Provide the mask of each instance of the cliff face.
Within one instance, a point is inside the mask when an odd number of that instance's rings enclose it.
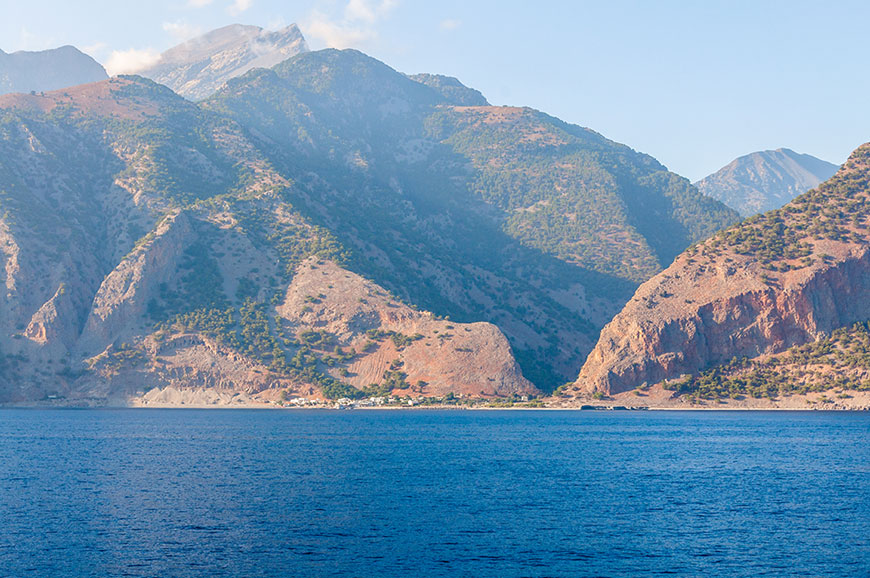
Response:
[[[576,391],[616,393],[688,374],[694,374],[737,357],[751,357],[780,352],[792,346],[813,341],[834,329],[870,318],[870,248],[867,235],[870,212],[870,146],[865,145],[855,151],[843,168],[830,180],[777,211],[742,222],[681,255],[669,268],[642,285],[620,314],[604,328],[598,343],[579,374]]]

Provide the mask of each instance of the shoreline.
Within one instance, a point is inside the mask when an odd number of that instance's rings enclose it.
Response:
[[[522,401],[505,398],[460,398],[449,404],[440,398],[416,398],[401,396],[355,400],[348,399],[328,400],[320,397],[287,399],[278,396],[274,389],[255,393],[245,393],[207,388],[180,389],[172,386],[152,390],[144,395],[100,397],[48,398],[42,400],[0,403],[1,409],[214,409],[299,410],[366,410],[411,411],[417,410],[508,411],[864,411],[870,411],[870,391],[834,390],[794,395],[772,399],[741,396],[734,398],[714,400],[691,400],[678,396],[658,385],[643,391],[634,390],[607,397],[595,396],[570,397],[558,394],[544,398]]]
[[[338,407],[327,405],[293,406],[280,406],[262,403],[226,404],[133,404],[119,405],[53,404],[14,403],[0,405],[0,410],[20,409],[27,410],[45,410],[49,409],[66,410],[159,410],[163,409],[182,410],[222,410],[301,411],[481,411],[509,411],[544,412],[557,411],[580,412],[620,412],[633,413],[650,411],[657,412],[846,412],[869,412],[870,408],[866,407],[699,407],[651,406],[588,407],[574,406],[526,407],[499,407],[448,405],[380,406]]]

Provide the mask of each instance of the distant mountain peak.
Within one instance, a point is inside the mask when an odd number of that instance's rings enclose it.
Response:
[[[790,149],[782,147],[774,150],[759,151],[739,157],[715,173],[697,182],[696,186],[705,194],[714,198],[739,211],[742,215],[747,216],[778,208],[831,177],[840,167],[809,155],[798,153]]]
[[[49,91],[102,80],[108,78],[106,71],[99,63],[73,46],[66,45],[57,48],[40,51],[18,51],[11,53],[0,51],[0,94],[37,91]]]
[[[226,81],[239,76],[254,68],[269,68],[297,54],[308,51],[307,44],[297,25],[292,24],[280,30],[272,31],[253,25],[232,24],[212,31],[171,48],[162,54],[160,60],[153,66],[139,73],[144,76],[166,85],[188,99],[201,100],[217,91]]]

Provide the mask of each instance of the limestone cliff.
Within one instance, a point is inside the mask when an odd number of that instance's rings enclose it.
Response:
[[[620,314],[607,325],[579,375],[576,391],[616,393],[688,374],[694,374],[737,357],[752,357],[779,352],[795,345],[813,341],[839,327],[870,319],[870,245],[867,238],[870,213],[870,144],[856,150],[841,170],[830,180],[780,209],[742,222],[680,255],[670,267],[642,285]]]

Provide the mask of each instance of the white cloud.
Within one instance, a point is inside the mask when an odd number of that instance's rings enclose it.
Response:
[[[253,4],[253,0],[234,0],[234,2],[227,8],[227,12],[231,15],[236,16],[248,10]]]
[[[370,0],[349,0],[344,10],[344,17],[346,21],[353,22],[357,21],[369,24],[374,24],[380,19],[386,16],[393,9],[398,5],[398,0],[382,0],[379,2],[373,2]]]
[[[106,43],[102,42],[98,42],[91,45],[81,47],[81,51],[95,59],[100,60],[99,56],[102,56],[109,47]]]
[[[316,10],[312,11],[307,19],[302,25],[304,36],[320,41],[329,47],[338,48],[358,47],[378,37],[377,26],[382,20],[388,17],[391,11],[399,4],[399,0],[348,0],[339,16],[335,12],[332,16]]]
[[[131,49],[124,51],[113,51],[105,65],[105,69],[110,75],[127,74],[133,74],[151,66],[157,63],[160,58],[160,54],[154,50],[149,48],[147,49]]]
[[[183,42],[197,36],[201,35],[203,31],[200,27],[191,25],[183,21],[179,20],[174,22],[164,22],[162,25],[163,30],[169,34],[176,42]]]
[[[196,8],[201,8],[211,4],[214,0],[188,0],[188,6]]]
[[[445,19],[440,24],[440,29],[447,31],[451,31],[459,28],[462,24],[461,20],[451,19]]]
[[[375,35],[373,31],[363,27],[359,27],[344,23],[335,22],[322,13],[314,11],[303,26],[304,35],[309,38],[320,40],[328,47],[341,49],[360,45],[372,39]]]

